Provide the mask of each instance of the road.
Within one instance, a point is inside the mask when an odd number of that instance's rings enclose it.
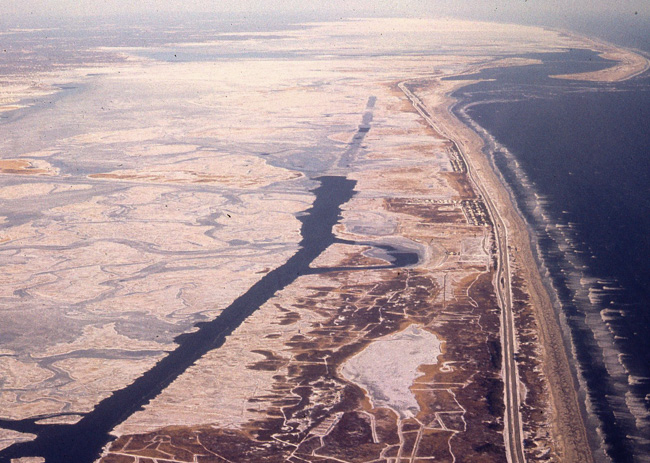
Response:
[[[525,463],[521,417],[519,410],[520,403],[519,396],[519,382],[515,354],[516,347],[515,328],[512,305],[512,296],[510,264],[508,250],[508,231],[500,214],[480,179],[476,174],[471,159],[465,155],[461,145],[451,138],[436,124],[431,115],[431,111],[422,103],[420,99],[406,87],[407,80],[398,84],[401,91],[407,96],[415,110],[419,113],[436,132],[448,138],[454,145],[467,166],[468,178],[485,203],[494,227],[497,252],[497,265],[494,280],[494,287],[501,311],[502,372],[504,380],[504,399],[505,405],[504,428],[504,437],[508,462],[513,463]]]

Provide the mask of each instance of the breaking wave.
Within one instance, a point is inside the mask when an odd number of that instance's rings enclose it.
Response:
[[[536,184],[528,176],[514,155],[470,116],[477,106],[495,101],[466,101],[454,107],[454,114],[479,134],[485,142],[484,150],[498,176],[509,192],[514,203],[528,224],[532,248],[546,286],[554,303],[570,356],[574,361],[572,366],[580,388],[578,392],[584,408],[583,413],[590,436],[596,461],[627,461],[630,450],[623,447],[623,441],[629,442],[635,461],[650,462],[649,414],[645,404],[646,398],[634,392],[633,386],[650,384],[650,378],[634,376],[626,365],[630,357],[615,344],[618,336],[615,326],[625,315],[625,289],[616,278],[603,278],[595,274],[590,264],[596,257],[589,245],[583,239],[569,211],[561,210],[539,191]]]

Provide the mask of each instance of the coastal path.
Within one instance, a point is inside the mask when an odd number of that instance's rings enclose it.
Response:
[[[521,417],[519,409],[520,404],[519,393],[519,382],[515,354],[516,349],[515,328],[512,304],[512,296],[510,264],[508,252],[508,231],[499,212],[472,164],[471,158],[466,155],[460,145],[445,133],[432,118],[431,112],[413,92],[406,85],[408,81],[403,81],[397,85],[407,97],[414,108],[436,132],[446,137],[454,144],[458,154],[466,164],[468,177],[473,186],[483,200],[493,224],[497,256],[497,261],[494,284],[496,294],[501,310],[501,320],[502,367],[504,383],[505,415],[504,420],[504,437],[508,462],[513,463],[525,463]]]

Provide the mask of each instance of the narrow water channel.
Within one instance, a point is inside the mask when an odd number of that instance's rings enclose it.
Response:
[[[49,463],[91,463],[97,459],[104,446],[113,439],[109,432],[153,399],[206,353],[223,345],[226,339],[233,331],[277,292],[293,282],[301,275],[309,273],[312,261],[334,242],[333,226],[340,220],[341,206],[353,197],[356,182],[341,176],[323,176],[315,179],[321,185],[311,191],[317,196],[312,206],[299,219],[302,223],[300,249],[284,264],[267,274],[212,321],[197,324],[197,331],[176,337],[178,347],[135,381],[102,401],[76,424],[37,424],[42,417],[17,421],[0,420],[0,427],[37,435],[34,441],[15,444],[0,452],[0,463],[10,463],[11,459],[32,456],[43,457]]]

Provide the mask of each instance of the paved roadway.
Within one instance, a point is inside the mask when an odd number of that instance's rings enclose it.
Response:
[[[502,315],[501,331],[502,357],[502,371],[505,385],[504,394],[505,403],[504,432],[504,437],[508,462],[513,463],[525,463],[525,458],[523,448],[523,436],[521,422],[517,367],[515,360],[515,329],[512,305],[512,296],[508,247],[508,232],[503,220],[481,181],[476,175],[470,158],[466,156],[461,147],[456,141],[448,137],[451,142],[455,145],[459,154],[466,163],[470,181],[479,193],[486,205],[494,227],[496,243],[498,254],[494,284]],[[408,89],[405,82],[398,83],[398,86],[418,112],[437,133],[445,134],[433,120],[430,112],[417,96]]]

